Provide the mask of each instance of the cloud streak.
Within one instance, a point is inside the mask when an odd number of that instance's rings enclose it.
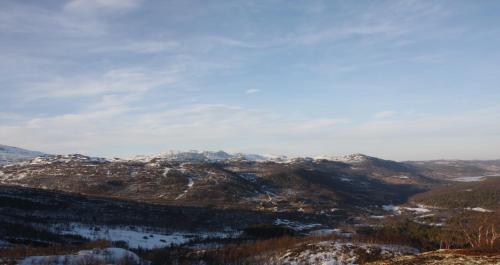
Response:
[[[303,4],[278,2],[196,3],[188,1],[95,0],[74,0],[62,2],[18,1],[7,0],[0,3],[0,134],[5,144],[24,146],[51,152],[81,152],[98,155],[125,155],[169,149],[204,149],[309,155],[333,153],[365,152],[390,158],[427,158],[457,154],[461,157],[494,157],[499,140],[497,109],[483,110],[482,106],[494,106],[500,99],[497,85],[500,81],[494,70],[500,58],[492,47],[500,45],[496,17],[477,15],[486,10],[494,10],[495,4],[447,4],[446,9],[441,3],[418,1],[383,1],[375,3],[321,2]]]

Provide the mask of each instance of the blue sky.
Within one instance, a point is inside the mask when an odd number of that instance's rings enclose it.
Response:
[[[154,153],[172,149],[225,150],[229,152],[247,152],[309,156],[333,154],[364,153],[396,160],[452,158],[469,159],[498,159],[500,147],[500,1],[185,1],[109,0],[36,1],[3,0],[0,5],[0,143],[55,153],[82,153],[100,156],[123,156]]]

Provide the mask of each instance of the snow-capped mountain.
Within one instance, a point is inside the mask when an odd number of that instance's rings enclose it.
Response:
[[[352,154],[340,156],[321,156],[314,158],[319,160],[321,159],[346,163],[351,164],[364,162],[370,159],[372,159],[372,157],[363,154],[357,153],[356,154]]]
[[[242,153],[230,154],[226,152],[222,151],[199,151],[195,150],[185,151],[177,151],[171,150],[155,155],[140,155],[134,156],[128,159],[134,161],[147,162],[155,160],[167,161],[176,162],[210,162],[233,161],[238,161],[242,160],[247,161],[266,161],[285,162],[289,160],[286,156],[265,155]]]
[[[34,158],[40,156],[42,156],[47,155],[41,152],[28,150],[20,148],[4,145],[0,145],[0,166],[15,163],[21,162],[33,159]]]

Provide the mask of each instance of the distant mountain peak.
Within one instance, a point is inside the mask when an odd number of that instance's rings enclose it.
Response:
[[[316,159],[321,159],[339,162],[348,163],[361,163],[374,158],[360,153],[355,153],[353,154],[338,156],[324,156],[316,157]]]
[[[289,158],[285,156],[273,155],[265,155],[245,153],[239,153],[231,154],[221,150],[219,151],[204,151],[192,150],[186,151],[170,150],[154,155],[137,155],[130,158],[128,160],[147,162],[153,160],[158,160],[194,162],[216,162],[232,160],[259,161],[271,161],[282,162],[289,161]]]

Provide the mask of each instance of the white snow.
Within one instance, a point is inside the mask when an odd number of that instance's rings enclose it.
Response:
[[[453,181],[464,182],[472,182],[481,181],[485,179],[485,177],[483,176],[471,176],[467,177],[460,177],[452,179]]]
[[[391,205],[384,205],[382,206],[383,210],[388,211],[393,211],[395,212],[400,211],[400,207],[390,204]]]
[[[351,155],[335,156],[323,156],[315,157],[316,160],[326,160],[340,162],[351,164],[361,163],[362,162],[366,161],[369,157],[365,155],[361,154],[349,154]]]
[[[275,226],[276,225],[282,225],[297,231],[300,231],[309,229],[321,226],[321,224],[305,224],[298,222],[293,221],[285,219],[281,219],[279,218],[274,221]]]
[[[371,215],[370,218],[375,219],[382,219],[386,217],[382,215],[381,215]]]
[[[486,208],[476,207],[472,207],[474,208],[469,207],[468,208],[464,208],[467,210],[479,212],[493,212],[492,210],[484,209]]]
[[[399,256],[409,254],[417,254],[418,250],[413,248],[397,245],[386,245],[372,244],[340,242],[330,241],[324,241],[317,243],[311,243],[299,248],[290,250],[279,258],[278,264],[298,265],[302,264],[319,265],[333,265],[358,264],[358,251],[362,251],[369,253],[373,251],[380,250],[381,255],[388,257]]]
[[[431,211],[427,206],[423,205],[419,205],[416,207],[406,207],[396,206],[391,204],[389,205],[383,205],[382,208],[384,209],[382,210],[396,212],[394,213],[400,214],[402,210],[404,210],[417,213],[426,213]]]
[[[133,229],[128,227],[93,226],[83,224],[73,223],[69,225],[54,225],[52,229],[55,233],[78,235],[88,239],[93,240],[123,241],[127,243],[130,248],[143,248],[150,249],[182,244],[187,242],[191,239],[198,237],[203,238],[213,237],[224,238],[230,237],[237,234],[234,232],[202,232],[198,233],[178,232],[169,233],[165,232],[161,232],[141,227],[137,227]]]
[[[426,213],[432,211],[424,207],[420,206],[418,207],[403,207],[403,209],[414,212],[422,213]]]
[[[34,256],[28,257],[18,263],[20,265],[35,265],[40,264],[67,265],[90,264],[95,263],[118,264],[124,260],[133,260],[137,264],[149,264],[149,262],[144,261],[133,252],[120,248],[106,248],[102,249],[83,250],[73,255],[44,256]]]

